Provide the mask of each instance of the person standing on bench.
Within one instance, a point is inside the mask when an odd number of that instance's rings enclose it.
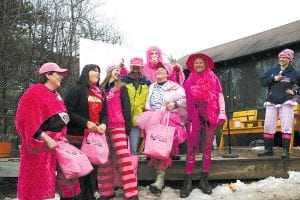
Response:
[[[292,65],[292,61],[294,56],[294,51],[290,49],[285,49],[279,53],[278,58],[279,63],[265,73],[261,79],[261,83],[263,87],[268,87],[267,101],[264,104],[266,111],[265,115],[264,132],[264,143],[265,147],[264,151],[257,154],[259,156],[273,156],[273,149],[274,137],[276,130],[276,124],[278,116],[280,117],[281,123],[282,140],[283,152],[282,159],[290,159],[289,149],[292,131],[294,117],[294,113],[293,106],[297,105],[297,103],[293,96],[300,94],[300,91],[293,89],[295,84],[298,86],[300,85],[300,74],[294,69]]]
[[[184,85],[187,101],[187,116],[190,130],[188,134],[187,146],[186,169],[186,173],[184,183],[180,191],[180,197],[188,197],[192,189],[192,179],[191,175],[194,169],[195,161],[195,156],[199,151],[199,141],[198,136],[203,127],[206,131],[206,136],[202,144],[203,150],[201,178],[199,186],[203,193],[210,194],[213,192],[208,182],[208,178],[211,162],[211,153],[216,127],[220,124],[224,123],[227,119],[225,112],[225,103],[221,85],[219,79],[215,73],[213,72],[214,62],[212,58],[206,54],[199,52],[189,56],[186,63],[187,68],[192,72]]]

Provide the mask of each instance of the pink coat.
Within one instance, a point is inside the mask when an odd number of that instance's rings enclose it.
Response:
[[[167,102],[172,102],[176,101],[178,104],[178,108],[171,111],[170,118],[170,126],[176,127],[176,130],[173,143],[173,153],[178,155],[178,145],[184,142],[187,136],[185,126],[184,128],[185,111],[186,105],[185,92],[183,88],[179,85],[171,81],[167,81],[164,93],[164,105],[160,111],[154,111],[150,106],[150,98],[153,91],[153,88],[156,83],[150,85],[145,107],[147,111],[138,116],[137,122],[141,129],[145,129],[147,125],[155,123],[157,124],[159,119],[161,119],[161,124],[166,124],[166,114],[165,110]]]
[[[20,153],[20,168],[19,173],[17,195],[20,200],[41,200],[55,197],[55,185],[56,177],[55,173],[56,169],[55,151],[49,151],[46,147],[45,142],[33,138],[33,135],[37,132],[40,127],[48,118],[61,112],[66,112],[66,108],[62,99],[58,93],[54,93],[42,84],[35,84],[28,89],[20,99],[16,115],[16,129],[22,140],[22,143]],[[64,136],[66,132],[66,128],[64,128],[60,134],[50,132],[49,135],[55,139],[59,137]]]

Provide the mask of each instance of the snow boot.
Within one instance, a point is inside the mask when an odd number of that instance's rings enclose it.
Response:
[[[290,160],[289,148],[290,144],[290,139],[284,138],[283,137],[282,142],[283,150],[282,159],[286,160]]]
[[[271,138],[273,139],[268,138],[264,138],[264,144],[265,148],[263,152],[257,153],[257,156],[273,156],[273,142],[274,144],[273,140],[275,139]]]
[[[165,170],[156,170],[156,179],[154,183],[150,185],[149,189],[151,193],[156,194],[161,193],[161,192],[165,185],[165,179],[164,181],[165,175]]]
[[[202,191],[202,192],[206,194],[210,194],[212,193],[212,189],[208,182],[208,177],[209,173],[207,172],[201,172],[200,183],[199,182],[199,187]]]
[[[180,196],[181,198],[185,198],[188,197],[193,188],[192,187],[192,179],[190,174],[186,174],[184,178],[184,182],[183,185],[180,190]]]

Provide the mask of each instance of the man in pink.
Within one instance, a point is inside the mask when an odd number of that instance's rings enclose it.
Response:
[[[170,72],[169,75],[168,79],[177,83],[182,86],[185,79],[185,77],[182,69],[180,65],[175,62],[176,63],[171,64],[167,63],[163,63],[162,51],[161,51],[159,47],[155,46],[152,46],[147,49],[146,54],[146,62],[144,66],[143,73],[149,80],[153,83],[157,81],[156,74],[157,65],[158,63],[162,63],[166,66],[167,66]]]
[[[192,189],[192,182],[191,173],[194,171],[195,157],[199,150],[199,146],[198,135],[201,131],[201,129],[205,129],[206,136],[202,143],[202,150],[203,154],[202,161],[202,169],[199,187],[205,194],[211,194],[212,190],[208,182],[208,177],[210,169],[211,159],[211,153],[216,127],[227,120],[225,112],[225,104],[221,85],[218,77],[213,71],[214,63],[212,57],[200,52],[189,56],[187,60],[186,65],[191,72],[189,77],[185,83],[184,86],[186,92],[187,104],[187,116],[190,130],[188,134],[188,149],[186,161],[186,173],[183,186],[180,191],[180,197],[188,197]]]

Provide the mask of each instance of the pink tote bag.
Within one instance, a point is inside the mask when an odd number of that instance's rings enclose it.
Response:
[[[144,154],[150,157],[158,159],[164,159],[162,160],[168,159],[172,148],[174,135],[175,131],[175,127],[171,127],[167,125],[169,125],[170,112],[167,112],[167,124],[165,125],[160,124],[160,119],[157,124],[147,126],[146,132],[145,145],[144,150]]]
[[[81,150],[70,144],[66,141],[58,141],[55,150],[57,161],[63,173],[67,179],[71,179],[81,177],[86,175],[90,173],[93,169],[92,165],[88,158]]]
[[[85,153],[91,162],[92,163],[98,165],[106,163],[108,161],[109,149],[106,138],[106,135],[104,134],[99,134],[94,132],[88,131],[90,130],[85,130],[85,131],[81,148],[81,151]]]

